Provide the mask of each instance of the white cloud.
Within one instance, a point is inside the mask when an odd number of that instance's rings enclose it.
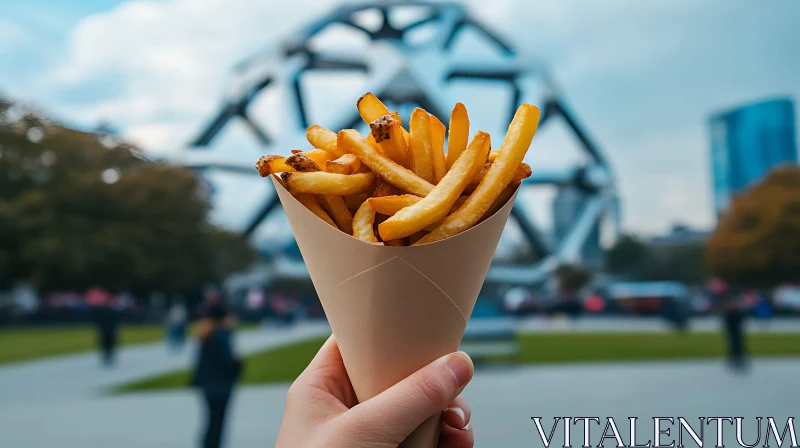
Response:
[[[308,20],[307,11],[322,11],[330,7],[333,1],[299,0],[288,2],[254,2],[247,0],[235,0],[212,2],[201,0],[177,0],[157,2],[142,0],[135,0],[122,4],[110,11],[85,18],[70,33],[68,55],[43,82],[51,88],[77,86],[90,80],[105,76],[115,77],[122,81],[121,93],[70,113],[72,117],[88,122],[104,120],[123,125],[126,136],[158,150],[179,146],[186,142],[175,140],[187,126],[197,127],[214,113],[225,86],[227,77],[234,63],[281,37],[303,20]],[[167,131],[171,126],[177,131],[173,137]]]
[[[599,2],[560,1],[470,0],[471,11],[527,54],[536,53],[549,64],[576,113],[607,153],[620,180],[626,227],[645,232],[661,231],[674,219],[705,226],[711,224],[705,118],[712,110],[766,94],[800,92],[791,45],[792,18],[790,2],[781,3],[772,11],[722,1],[694,2],[689,0],[666,2],[609,1]],[[338,1],[294,0],[290,2],[238,0],[130,0],[108,12],[84,18],[70,33],[66,55],[52,73],[43,73],[41,91],[87,84],[107,76],[121,80],[121,90],[87,106],[56,109],[61,116],[85,122],[108,121],[123,128],[125,136],[153,150],[162,151],[183,145],[217,109],[233,64],[296,30],[299,25],[320,16]],[[562,165],[571,141],[558,131],[545,130],[537,139],[530,161],[533,166]],[[363,41],[349,42],[341,32],[333,31],[318,39],[321,46],[364,45]],[[251,106],[261,116],[277,108],[277,98],[261,98]],[[325,87],[331,97],[347,97],[358,86],[343,83]],[[491,118],[494,108],[475,106],[476,126],[483,113]],[[233,132],[225,148],[239,145],[244,136]],[[754,28],[751,33],[739,33],[734,30]],[[8,32],[0,21],[0,33]],[[536,209],[547,210],[544,201]]]

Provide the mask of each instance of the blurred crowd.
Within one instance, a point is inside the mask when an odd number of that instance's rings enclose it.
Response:
[[[124,291],[115,293],[100,287],[89,288],[85,291],[67,291],[43,293],[37,290],[35,283],[21,282],[7,291],[0,291],[0,325],[80,324],[96,321],[97,309],[111,310],[116,320],[131,323],[154,323],[182,320],[195,320],[201,316],[203,307],[212,297],[219,296],[221,301],[229,305],[242,321],[252,323],[268,320],[281,324],[290,324],[301,318],[313,318],[322,317],[322,310],[315,295],[293,292],[271,291],[264,287],[252,287],[245,290],[228,293],[221,286],[209,285],[197,291],[177,296],[169,297],[158,293],[143,297]]]

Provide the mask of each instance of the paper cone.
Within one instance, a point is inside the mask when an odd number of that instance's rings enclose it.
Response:
[[[273,179],[274,184],[323,307],[341,351],[344,363],[358,399],[362,402],[375,396],[439,357],[457,350],[512,207],[516,194],[493,216],[480,224],[451,238],[422,246],[396,247],[370,244],[354,238],[327,224],[309,211]],[[418,428],[400,447],[407,448],[433,448],[437,445],[442,416],[435,415]]]

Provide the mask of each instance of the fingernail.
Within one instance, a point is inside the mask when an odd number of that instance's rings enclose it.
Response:
[[[459,387],[463,386],[470,381],[473,373],[473,365],[471,360],[467,354],[463,352],[456,352],[449,356],[446,362],[446,367],[453,375],[456,380],[456,382]]]
[[[455,407],[453,408],[446,408],[445,412],[451,413],[456,415],[457,420],[450,425],[456,428],[463,428],[465,425],[466,415],[462,408]]]

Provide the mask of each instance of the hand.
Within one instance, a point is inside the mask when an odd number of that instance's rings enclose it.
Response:
[[[444,356],[424,367],[399,383],[373,398],[359,404],[346,372],[338,346],[332,335],[306,369],[288,390],[284,416],[275,448],[383,448],[396,447],[418,426],[428,418],[442,411],[444,421],[438,448],[472,448],[474,443],[473,431],[469,425],[470,410],[465,400],[459,395],[473,375],[473,366],[469,356],[460,352]]]

